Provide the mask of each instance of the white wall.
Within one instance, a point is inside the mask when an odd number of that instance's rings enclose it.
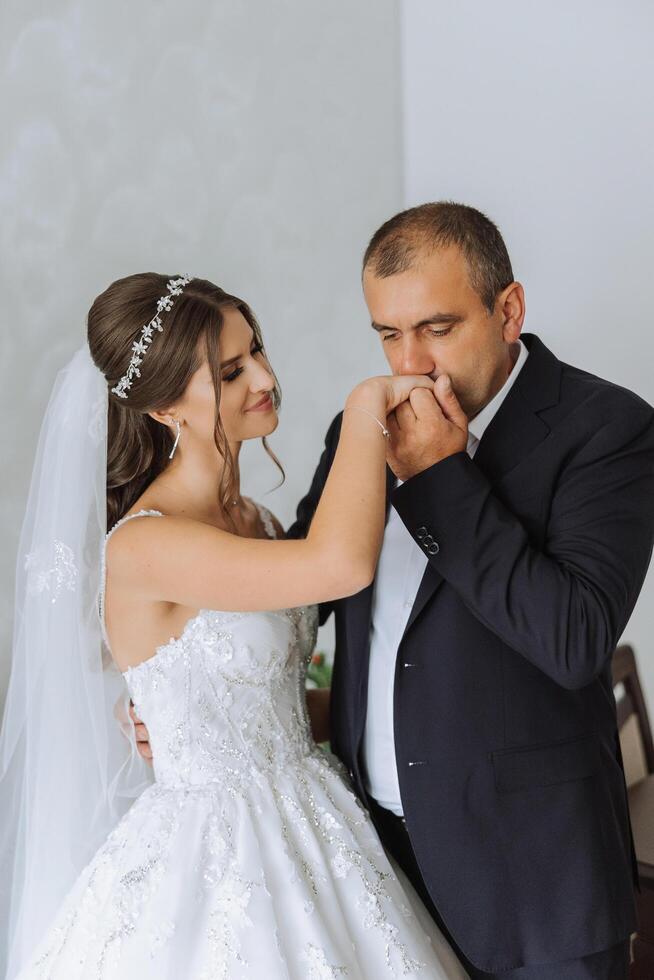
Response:
[[[265,500],[287,523],[314,470],[327,426],[351,386],[364,375],[380,372],[383,362],[368,326],[359,286],[359,260],[371,231],[401,205],[399,122],[399,48],[394,0],[245,2],[114,0],[110,3],[63,0],[24,4],[9,0],[0,11],[0,85],[5,96],[0,121],[0,292],[2,299],[0,378],[0,456],[3,468],[0,570],[0,704],[9,666],[15,552],[37,434],[54,376],[83,339],[85,314],[94,296],[116,277],[148,269],[204,275],[249,300],[259,316],[285,398],[280,429],[271,441],[288,471],[286,487]],[[260,450],[245,455],[244,490],[259,496],[276,482],[276,471]]]
[[[654,8],[650,3],[597,0],[527,4],[519,0],[437,2],[430,0],[406,0],[401,4],[405,197],[406,206],[428,200],[452,199],[478,206],[499,224],[511,254],[515,276],[525,285],[528,309],[525,330],[537,333],[561,358],[628,387],[654,403],[654,346],[652,316],[652,230],[654,215],[652,119]],[[654,717],[654,575],[651,571],[624,638],[634,644]]]

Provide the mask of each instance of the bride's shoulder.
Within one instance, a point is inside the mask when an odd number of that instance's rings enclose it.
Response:
[[[146,563],[167,553],[184,536],[190,534],[194,535],[208,529],[207,525],[195,519],[179,515],[167,514],[155,508],[133,508],[120,519],[108,533],[106,544],[106,557],[107,563],[111,562],[115,568],[120,566],[123,561],[133,568],[137,559]]]

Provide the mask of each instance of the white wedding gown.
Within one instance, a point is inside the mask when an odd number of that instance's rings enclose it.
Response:
[[[187,622],[181,636],[159,647],[151,658],[124,673],[137,712],[148,728],[153,753],[155,782],[137,799],[78,878],[19,980],[77,980],[312,980],[405,977],[455,980],[467,976],[400,869],[387,858],[365,809],[354,795],[342,763],[313,742],[305,706],[305,674],[318,631],[316,606],[259,613],[237,613],[201,610]],[[275,534],[267,511],[261,508],[267,532]],[[163,516],[157,511],[144,511],[119,521],[144,515]]]

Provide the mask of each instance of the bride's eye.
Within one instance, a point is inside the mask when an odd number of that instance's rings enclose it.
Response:
[[[236,380],[240,375],[243,371],[243,367],[237,367],[229,374],[222,378],[223,382],[230,382]]]
[[[230,382],[235,380],[242,374],[244,369],[241,367],[237,367],[229,374],[223,377],[222,382]],[[263,353],[263,346],[260,344],[256,344],[250,351],[251,356],[254,356],[260,353]]]

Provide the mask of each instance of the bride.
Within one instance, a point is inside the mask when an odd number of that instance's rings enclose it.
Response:
[[[238,455],[243,440],[268,436],[277,427],[280,393],[249,305],[205,280],[148,273],[117,280],[95,300],[88,315],[88,340],[58,377],[41,434],[19,550],[13,668],[0,745],[0,847],[7,978],[159,980],[380,978],[389,977],[460,978],[465,974],[402,872],[387,856],[339,761],[314,743],[305,701],[305,672],[316,639],[318,602],[357,593],[373,579],[384,526],[386,417],[417,388],[432,386],[426,377],[374,377],[356,386],[347,399],[337,454],[306,541],[285,540],[276,518],[240,493]],[[149,729],[154,775],[135,750],[129,700]]]

